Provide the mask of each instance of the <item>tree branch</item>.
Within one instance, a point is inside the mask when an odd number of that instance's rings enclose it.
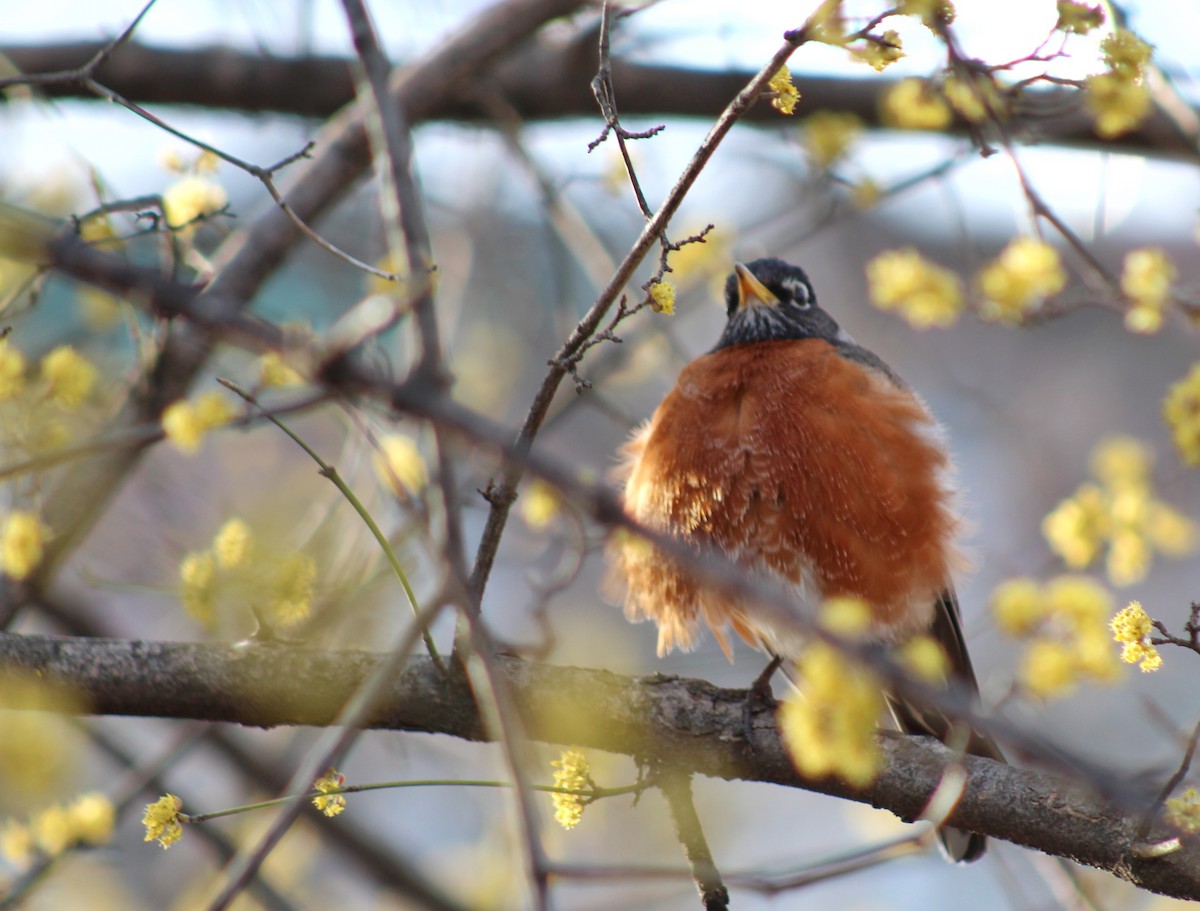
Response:
[[[605,671],[546,665],[505,657],[500,662],[532,739],[588,747],[664,762],[679,772],[797,787],[887,808],[905,820],[918,819],[949,768],[960,763],[968,774],[963,796],[947,823],[1106,870],[1142,888],[1180,898],[1200,899],[1200,853],[1191,839],[1175,852],[1151,858],[1139,838],[1145,808],[1118,805],[1085,782],[956,754],[931,739],[881,732],[884,769],[871,787],[858,792],[837,779],[803,779],[792,766],[771,716],[761,712],[753,718],[755,746],[748,750],[743,734],[745,693],[697,680],[665,676],[627,677]],[[92,714],[184,718],[258,726],[330,724],[354,692],[386,656],[362,652],[329,652],[265,643],[242,649],[224,645],[29,636],[0,633],[0,684],[17,675],[37,674],[44,682],[66,685],[86,699]],[[475,741],[489,740],[464,677],[440,673],[428,659],[411,659],[364,722],[369,728],[440,733]],[[1151,836],[1161,842],[1177,836],[1158,821]],[[9,690],[0,685],[0,705]]]

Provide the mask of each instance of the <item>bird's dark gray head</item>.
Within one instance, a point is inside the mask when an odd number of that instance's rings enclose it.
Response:
[[[755,342],[818,339],[828,342],[840,356],[877,370],[902,389],[906,385],[877,355],[857,344],[817,302],[809,279],[803,269],[775,258],[762,258],[745,264],[737,263],[725,286],[728,323],[714,350]]]

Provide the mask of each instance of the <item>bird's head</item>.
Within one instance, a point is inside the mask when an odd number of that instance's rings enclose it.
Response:
[[[759,341],[819,338],[835,342],[845,337],[835,320],[818,305],[811,283],[803,269],[776,258],[761,258],[745,264],[737,263],[724,285],[728,322],[717,348]]]

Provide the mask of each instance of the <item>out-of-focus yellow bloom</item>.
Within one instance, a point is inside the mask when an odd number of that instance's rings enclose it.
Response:
[[[106,844],[111,841],[115,826],[115,808],[111,799],[105,794],[98,792],[89,792],[78,796],[66,808],[73,837],[76,842],[93,846]]]
[[[240,518],[231,518],[224,523],[215,536],[213,543],[213,553],[216,559],[216,565],[223,569],[229,569],[242,565],[246,560],[253,546],[253,533],[247,524]]]
[[[12,398],[22,391],[25,381],[26,360],[22,352],[11,344],[9,339],[0,339],[0,400]]]
[[[76,303],[81,317],[87,328],[97,333],[107,332],[116,326],[122,315],[122,303],[120,299],[107,292],[91,286],[78,288],[76,295]]]
[[[1077,687],[1079,666],[1071,649],[1063,642],[1039,639],[1032,642],[1025,651],[1022,657],[1019,674],[1021,684],[1031,693],[1044,699],[1068,694]]]
[[[1057,6],[1058,18],[1056,29],[1065,32],[1070,32],[1078,34],[1085,34],[1104,23],[1104,11],[1099,7],[1090,7],[1083,3],[1072,0],[1058,0]]]
[[[553,787],[574,791],[588,791],[592,789],[590,777],[590,766],[585,754],[577,749],[568,749],[562,753],[560,758],[552,761],[555,771],[553,777]],[[572,829],[580,822],[586,802],[585,795],[556,792],[551,792],[555,819],[564,829]]]
[[[868,209],[877,204],[882,195],[882,190],[874,180],[867,178],[855,183],[851,195],[851,199],[856,208],[863,210]]]
[[[341,774],[334,768],[330,768],[323,777],[314,782],[313,789],[321,793],[312,799],[313,805],[321,812],[328,817],[334,817],[343,812],[346,806],[346,798],[344,794],[338,793],[330,793],[341,789],[345,784],[345,776]]]
[[[1066,283],[1066,275],[1057,250],[1042,241],[1028,237],[1015,239],[978,275],[978,285],[986,300],[983,311],[987,318],[1008,322],[1018,322],[1038,303],[1062,290]]]
[[[50,535],[50,529],[34,511],[16,510],[9,513],[0,527],[0,570],[14,580],[21,581],[31,576],[43,559],[46,543]]]
[[[877,719],[883,707],[882,689],[879,679],[868,670],[849,661],[833,647],[821,642],[814,642],[807,647],[796,663],[797,681],[801,695],[793,695],[779,709],[779,725],[793,762],[802,775],[814,778],[835,775],[854,787],[867,787],[877,775],[881,759],[875,736]]]
[[[173,403],[163,411],[162,423],[167,439],[184,453],[193,454],[199,450],[200,444],[209,431],[216,429],[230,422],[237,413],[229,399],[214,391],[202,393],[191,400],[181,400]]]
[[[768,87],[774,94],[770,105],[786,115],[792,115],[800,98],[800,93],[794,84],[787,66],[782,66],[768,83]]]
[[[917,17],[925,24],[931,27],[941,24],[950,24],[954,20],[956,13],[954,5],[948,0],[899,0],[896,6],[897,14]]]
[[[268,608],[272,619],[281,625],[288,626],[306,618],[311,612],[317,577],[317,568],[314,558],[302,552],[295,552],[278,563],[275,574],[273,597]]]
[[[106,215],[99,215],[87,219],[78,223],[79,236],[86,244],[101,244],[114,238],[115,232],[111,219]]]
[[[862,121],[855,115],[850,113],[830,111],[817,111],[804,120],[804,145],[814,165],[824,170],[843,157],[850,145],[863,129]]]
[[[519,499],[518,506],[523,521],[532,529],[539,530],[546,528],[561,511],[561,503],[557,492],[552,486],[541,480],[536,480],[530,483]]]
[[[1123,645],[1121,660],[1130,664],[1138,664],[1143,672],[1154,672],[1162,666],[1162,659],[1155,645],[1149,641],[1154,632],[1153,622],[1139,601],[1131,601],[1129,605],[1116,614],[1111,620],[1110,627],[1114,640]]]
[[[0,857],[18,870],[23,871],[31,866],[36,853],[36,845],[34,836],[28,825],[13,819],[6,819],[0,827]]]
[[[46,384],[50,396],[58,405],[66,410],[75,410],[90,395],[98,376],[97,370],[89,360],[81,355],[71,346],[64,345],[56,348],[43,358],[40,366],[43,380]]]
[[[867,264],[867,275],[871,300],[876,307],[885,311],[896,311],[915,327],[947,326],[954,323],[963,307],[963,295],[961,283],[953,273],[924,259],[914,248],[881,252]]]
[[[953,108],[965,119],[973,123],[979,123],[987,119],[990,110],[994,110],[999,105],[999,100],[991,81],[968,79],[957,76],[951,76],[945,80],[942,89],[944,96]]]
[[[868,64],[877,72],[881,72],[892,63],[904,56],[901,38],[895,30],[889,30],[882,35],[882,40],[865,39],[862,46],[850,49],[851,56]]]
[[[146,829],[145,842],[157,841],[166,849],[179,840],[182,836],[182,800],[173,794],[168,793],[146,807],[142,822]]]
[[[920,635],[911,639],[902,646],[898,656],[902,665],[912,676],[929,684],[937,685],[945,682],[949,669],[949,663],[945,650],[939,642],[927,635]]]
[[[1089,76],[1086,80],[1086,105],[1093,117],[1096,131],[1102,138],[1109,139],[1115,138],[1136,128],[1147,116],[1151,107],[1151,97],[1148,89],[1144,84],[1110,72]]]
[[[1196,362],[1186,376],[1171,386],[1163,402],[1163,418],[1171,432],[1177,452],[1184,463],[1190,466],[1200,466],[1200,362]]]
[[[899,82],[884,95],[881,102],[881,119],[885,125],[896,129],[915,130],[942,130],[949,126],[952,120],[951,109],[941,94],[932,89],[924,79],[908,78]]]
[[[862,635],[867,631],[872,619],[870,606],[862,598],[846,597],[827,598],[820,606],[818,620],[822,628],[838,636],[851,639]]]
[[[1003,583],[993,592],[990,602],[990,609],[997,626],[1010,636],[1017,637],[1025,636],[1032,632],[1046,617],[1046,611],[1041,595],[1040,587],[1030,578],[1018,578]]]
[[[1150,446],[1138,439],[1126,436],[1107,437],[1096,445],[1089,459],[1089,468],[1098,481],[1109,487],[1130,484],[1142,484],[1148,480],[1155,456]]]
[[[1105,498],[1100,488],[1091,484],[1084,484],[1070,497],[1062,501],[1043,519],[1042,532],[1050,546],[1070,568],[1082,568],[1091,564],[1111,534],[1111,524]]]
[[[180,564],[181,600],[186,611],[208,628],[212,628],[215,621],[214,611],[216,574],[216,561],[212,553],[206,551],[188,553]]]
[[[1165,802],[1167,820],[1173,825],[1185,832],[1192,833],[1200,831],[1200,794],[1195,787],[1189,787],[1176,797],[1170,798]]]
[[[304,379],[299,372],[287,364],[278,352],[270,351],[263,355],[259,362],[259,376],[261,384],[268,388],[298,386],[304,384]]]
[[[162,199],[164,216],[169,227],[186,234],[194,230],[198,221],[223,209],[228,203],[227,193],[219,183],[209,178],[195,174],[191,174],[182,177],[164,191]]]
[[[218,169],[221,159],[215,152],[206,149],[201,151],[195,160],[193,166],[193,170],[198,174],[214,174]]]
[[[1129,79],[1134,79],[1143,76],[1147,65],[1150,61],[1153,48],[1132,32],[1126,29],[1118,28],[1101,42],[1101,49],[1110,71],[1119,76]]]
[[[1143,248],[1128,252],[1124,259],[1121,281],[1122,292],[1133,302],[1133,306],[1125,315],[1125,326],[1132,331],[1142,333],[1152,333],[1158,331],[1162,324],[1164,309],[1169,301],[1171,284],[1177,279],[1177,270],[1165,252],[1159,248]]]
[[[414,440],[410,437],[399,434],[389,434],[380,438],[378,451],[374,460],[376,474],[382,483],[398,495],[412,495],[420,492],[428,482],[428,474],[425,462]]]
[[[648,291],[651,308],[656,312],[669,316],[675,314],[675,304],[676,290],[674,285],[669,281],[661,280],[650,284]]]
[[[30,826],[38,849],[48,857],[55,857],[63,853],[72,844],[72,832],[70,819],[65,808],[56,804],[45,808],[34,814]]]
[[[809,17],[807,37],[811,40],[835,46],[843,46],[846,41],[845,21],[842,9],[842,0],[823,0],[819,8]]]

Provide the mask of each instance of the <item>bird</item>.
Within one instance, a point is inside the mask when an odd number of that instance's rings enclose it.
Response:
[[[806,271],[775,257],[736,263],[723,288],[728,320],[715,348],[688,363],[654,413],[627,441],[615,476],[627,515],[639,524],[700,547],[719,550],[748,572],[783,582],[801,609],[813,611],[828,598],[850,597],[869,605],[866,642],[893,647],[923,633],[934,637],[947,655],[950,678],[976,696],[979,688],[966,646],[952,575],[967,564],[956,542],[962,525],[945,434],[921,399],[879,356],[856,343],[819,304]],[[732,657],[729,629],[753,647],[784,659],[801,653],[805,638],[731,595],[701,584],[681,565],[626,534],[610,543],[608,586],[631,621],[652,620],[657,624],[659,655],[695,647],[707,625],[728,657]],[[895,724],[906,733],[931,735],[968,752],[1003,761],[989,735],[957,725],[934,709],[885,693]],[[969,862],[983,855],[987,839],[974,833],[943,827],[938,833],[943,853],[952,861]]]

